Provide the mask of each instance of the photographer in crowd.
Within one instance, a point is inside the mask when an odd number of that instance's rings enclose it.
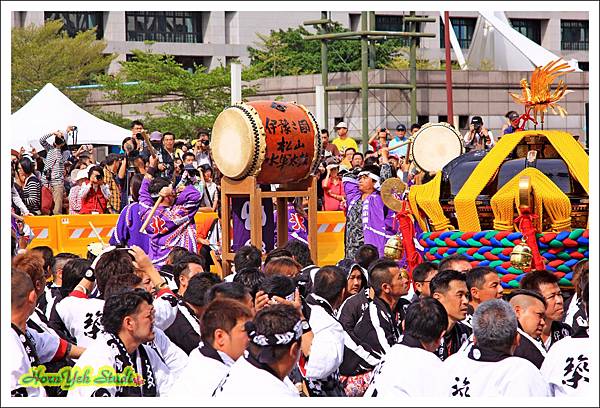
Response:
[[[200,130],[198,133],[198,138],[194,146],[193,152],[195,155],[197,166],[199,167],[206,164],[213,167],[213,165],[210,150],[210,140],[208,131],[204,130]]]
[[[492,131],[487,129],[484,125],[482,118],[479,116],[473,116],[470,123],[469,130],[464,136],[465,147],[466,147],[468,151],[473,150],[480,150],[489,149],[495,145],[495,140]]]
[[[110,189],[106,184],[104,178],[104,169],[100,166],[92,166],[88,171],[88,181],[83,183],[78,195],[81,200],[81,207],[80,214],[103,214],[107,212],[108,201],[111,195]]]
[[[47,134],[40,139],[40,143],[46,151],[46,156],[43,161],[44,165],[42,173],[42,182],[49,187],[52,192],[54,205],[53,210],[53,214],[62,214],[64,187],[64,158],[62,152],[62,148],[65,143],[64,133],[60,130]],[[54,140],[52,146],[47,140],[54,134]],[[67,130],[68,133],[72,127],[69,127]]]

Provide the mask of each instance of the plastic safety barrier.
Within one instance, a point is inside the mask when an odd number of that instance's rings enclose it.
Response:
[[[32,229],[34,236],[28,247],[32,248],[39,246],[49,246],[55,253],[68,252],[86,257],[87,247],[90,243],[102,241],[108,243],[118,219],[118,214],[98,214],[96,215],[68,215],[46,216],[31,216],[25,217],[25,221]],[[317,240],[319,258],[316,263],[320,266],[334,264],[344,257],[344,238],[345,216],[341,211],[317,213],[317,225],[318,229]],[[207,226],[217,217],[217,213],[197,213],[195,217],[196,224],[199,229]]]

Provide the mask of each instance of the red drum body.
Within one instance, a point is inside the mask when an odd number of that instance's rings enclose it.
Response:
[[[259,184],[279,184],[293,182],[303,179],[315,173],[322,157],[322,145],[318,127],[313,116],[304,106],[293,103],[274,101],[256,101],[236,104],[227,108],[219,114],[214,124],[210,146],[215,164],[224,175],[233,179],[243,179],[249,176],[255,176]]]

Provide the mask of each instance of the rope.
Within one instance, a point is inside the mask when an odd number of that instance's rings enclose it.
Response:
[[[503,289],[518,288],[520,279],[526,272],[513,267],[510,263],[510,254],[515,246],[521,242],[522,234],[518,232],[487,230],[478,232],[446,231],[427,232],[420,235],[419,242],[423,247],[425,260],[437,263],[444,258],[456,254],[460,254],[466,257],[471,263],[473,267],[480,266],[486,266],[492,268],[499,274]],[[575,229],[571,231],[551,232],[536,234],[537,240],[541,255],[546,262],[545,268],[559,278],[559,286],[572,287],[573,266],[582,259],[589,259],[589,229]]]
[[[430,220],[434,231],[439,231],[450,230],[454,228],[451,224],[449,219],[445,216],[439,201],[442,172],[437,172],[434,178],[427,183],[418,185],[411,186],[409,193],[409,201],[412,212],[422,229],[427,231],[427,225],[420,212],[419,208],[423,210]]]
[[[589,194],[589,157],[585,152],[582,147],[569,133],[557,131],[545,131],[530,130],[504,135],[479,163],[454,199],[455,208],[459,229],[467,231],[482,231],[478,216],[475,202],[477,197],[492,178],[508,155],[522,139],[529,136],[542,135],[546,137],[565,162],[574,178],[581,184],[585,191]],[[565,225],[566,219],[558,220],[553,228],[557,229]]]
[[[523,176],[529,176],[534,194],[534,203],[533,207],[536,211],[536,215],[535,226],[537,230],[541,230],[542,210],[546,210],[552,222],[551,227],[552,231],[571,230],[571,206],[569,198],[544,174],[537,169],[531,167],[525,169],[515,176],[497,191],[490,201],[494,215],[494,229],[499,230],[507,230],[512,231],[514,227],[513,219],[515,206],[519,208],[519,196],[518,187],[519,179]]]

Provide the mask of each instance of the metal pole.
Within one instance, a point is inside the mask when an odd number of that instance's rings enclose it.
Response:
[[[451,55],[450,41],[449,20],[449,12],[445,10],[444,15],[444,24],[445,46],[446,81],[447,105],[447,110],[448,122],[450,125],[454,125],[453,103],[452,84],[452,78]]]
[[[376,60],[375,43],[373,39],[369,40],[369,68],[374,69],[376,68]],[[369,15],[369,26],[368,30],[371,31],[375,31],[376,29],[376,23],[375,12],[371,11],[368,15]]]
[[[409,62],[410,72],[410,84],[411,86],[410,97],[411,123],[416,123],[417,121],[416,91],[416,45],[417,37],[410,37],[410,58]],[[410,31],[414,33],[416,30],[416,23],[411,21],[410,24]],[[410,17],[415,17],[415,11],[410,11]]]
[[[237,63],[231,63],[231,105],[238,103],[242,101],[241,83],[241,64]]]
[[[323,100],[324,102],[325,88],[321,85],[315,85],[315,107],[317,123],[320,129],[327,129],[326,124],[324,120],[324,105]]]
[[[322,75],[323,97],[323,122],[321,125],[323,129],[328,129],[328,93],[326,89],[328,85],[328,49],[327,40],[321,40],[321,71]],[[321,11],[321,18],[325,20],[328,18],[326,11]],[[323,26],[323,31],[325,31],[325,26]]]
[[[369,57],[368,48],[368,36],[364,35],[361,38],[361,72],[362,76],[361,87],[362,109],[362,149],[364,154],[366,154],[368,146],[368,68]],[[361,27],[363,31],[367,31],[367,12],[361,12]]]

